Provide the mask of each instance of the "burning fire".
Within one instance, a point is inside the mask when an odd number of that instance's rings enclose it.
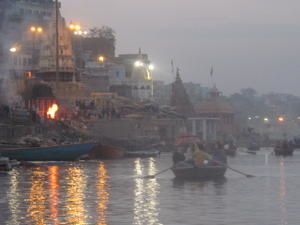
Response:
[[[47,113],[47,117],[51,119],[55,119],[56,113],[58,110],[58,105],[54,103],[48,110]]]

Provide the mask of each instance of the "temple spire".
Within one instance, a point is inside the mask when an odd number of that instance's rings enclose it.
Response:
[[[176,78],[174,82],[172,84],[172,88],[171,103],[170,101],[171,106],[175,107],[176,111],[182,115],[187,116],[192,115],[194,111],[193,107],[191,103],[188,95],[186,92],[184,85],[180,76],[180,70],[178,67],[176,70]]]

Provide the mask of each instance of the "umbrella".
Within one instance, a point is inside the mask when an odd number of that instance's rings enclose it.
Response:
[[[201,142],[201,141],[197,136],[193,135],[188,135],[188,134],[186,135],[182,135],[177,138],[175,142],[175,143],[177,146],[190,144],[197,143]]]

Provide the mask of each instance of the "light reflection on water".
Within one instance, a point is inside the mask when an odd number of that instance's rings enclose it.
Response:
[[[45,186],[45,177],[47,174],[42,168],[38,167],[33,170],[30,180],[31,180],[31,184],[29,196],[29,206],[27,210],[28,217],[31,219],[32,224],[41,225],[42,225],[46,224],[45,217],[45,213],[47,204],[46,203],[47,199],[46,192],[47,188]]]
[[[67,221],[67,224],[74,225],[82,225],[86,224],[86,215],[87,215],[84,208],[84,197],[85,199],[84,193],[86,186],[86,177],[82,168],[80,167],[71,167],[66,170],[66,196],[65,205]]]
[[[10,187],[8,191],[8,201],[9,209],[11,216],[11,222],[10,220],[9,224],[19,225],[18,216],[20,213],[19,208],[20,210],[20,204],[19,200],[20,196],[18,190],[19,180],[18,182],[19,176],[20,176],[19,171],[15,170],[11,173],[9,185],[10,183]]]
[[[283,159],[270,155],[266,165],[264,155],[239,155],[235,158],[230,158],[229,162],[232,167],[257,176],[250,179],[228,170],[224,180],[204,182],[184,182],[175,180],[171,170],[161,174],[154,179],[141,179],[140,177],[157,173],[171,164],[171,157],[167,155],[154,159],[129,159],[99,162],[81,162],[53,164],[45,164],[36,166],[15,168],[10,174],[0,176],[0,225],[83,225],[156,224],[172,225],[183,224],[196,225],[200,224],[211,225],[238,225],[243,224],[276,225],[299,224],[300,216],[298,210],[300,206],[300,198],[298,194],[300,183],[300,176],[298,172],[300,168],[300,154],[296,154],[292,157]]]
[[[107,225],[106,218],[106,213],[108,206],[109,198],[109,194],[107,184],[108,179],[107,170],[104,163],[101,162],[98,169],[98,177],[96,186],[97,186],[98,207],[98,225]]]
[[[159,203],[158,197],[159,191],[159,185],[156,178],[152,179],[140,179],[144,174],[154,174],[157,172],[155,159],[149,158],[147,166],[143,165],[141,159],[135,159],[135,170],[136,176],[135,180],[134,199],[134,219],[133,223],[138,225],[147,224],[151,225],[154,224],[160,224],[158,216],[159,216],[159,211],[158,207]],[[147,169],[149,171],[143,171]]]
[[[53,222],[54,225],[59,225],[59,224],[58,217],[59,219],[58,210],[58,204],[59,196],[58,191],[59,187],[58,180],[58,175],[59,177],[58,171],[59,167],[57,166],[49,166],[48,171],[49,175],[49,188],[48,186],[50,193],[49,197],[50,203],[50,218]]]
[[[285,163],[283,158],[281,158],[280,161],[280,191],[279,196],[280,194],[280,199],[281,217],[281,224],[284,225],[288,225],[287,218],[287,211],[286,196],[287,194],[286,189],[286,185],[285,168]]]

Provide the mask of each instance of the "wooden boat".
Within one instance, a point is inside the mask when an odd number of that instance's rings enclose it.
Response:
[[[46,147],[34,147],[30,148],[26,147],[20,148],[0,148],[0,155],[2,156],[21,161],[71,161],[79,159],[82,156],[89,153],[88,152],[97,144],[93,143],[85,143],[81,144],[77,144]]]
[[[160,152],[157,150],[151,150],[147,151],[127,151],[125,155],[126,157],[135,158],[142,158],[155,157],[159,156]]]
[[[89,153],[88,157],[91,159],[116,159],[123,158],[125,154],[125,153],[124,149],[118,147],[107,145],[99,144],[92,148],[92,149]]]
[[[292,156],[294,151],[294,148],[293,147],[283,148],[277,146],[277,147],[274,148],[274,152],[276,156]]]
[[[250,143],[248,147],[248,151],[253,151],[251,152],[259,151],[260,150],[260,146],[256,143],[252,142],[254,143]]]
[[[231,156],[232,157],[236,155],[237,149],[238,148],[231,147],[233,148],[225,149],[224,150],[224,151],[227,156]]]
[[[219,165],[206,165],[201,167],[197,167],[184,163],[179,163],[173,166],[172,170],[174,174],[177,179],[192,180],[202,180],[215,179],[224,177],[227,168],[225,166]]]
[[[250,149],[246,150],[246,153],[254,155],[256,155],[257,151],[255,150],[248,150]]]

